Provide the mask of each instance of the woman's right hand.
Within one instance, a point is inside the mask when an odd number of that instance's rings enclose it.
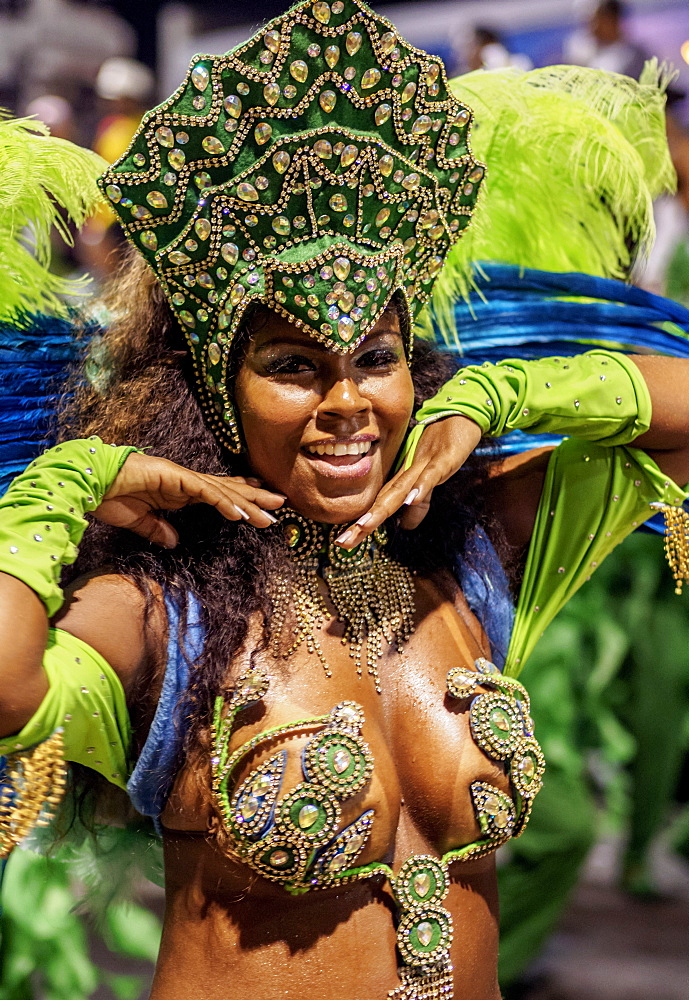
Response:
[[[189,504],[204,503],[214,506],[227,520],[245,520],[257,527],[267,527],[276,521],[269,511],[278,509],[285,501],[285,496],[262,489],[257,480],[234,477],[222,477],[194,472],[165,459],[132,452],[127,458],[94,515],[105,523],[130,530],[165,548],[175,548],[179,539],[178,534],[169,522],[156,516],[156,511],[177,510]]]

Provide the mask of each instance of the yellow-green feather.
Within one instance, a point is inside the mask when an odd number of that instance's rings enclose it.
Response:
[[[66,243],[72,243],[67,219],[79,227],[102,200],[95,181],[107,165],[97,154],[51,135],[44,123],[30,119],[12,119],[0,110],[0,320],[17,320],[23,313],[42,311],[64,316],[66,309],[62,296],[78,292],[81,283],[67,280],[49,272],[51,231],[55,228]]]
[[[466,297],[472,285],[472,269],[482,261],[493,261],[558,272],[577,271],[605,277],[626,279],[637,256],[645,254],[655,235],[651,201],[661,193],[674,190],[675,176],[667,148],[664,119],[666,72],[654,62],[648,63],[640,82],[616,74],[570,66],[554,66],[522,73],[512,69],[471,73],[451,81],[452,93],[475,110],[472,150],[487,166],[487,175],[473,222],[451,253],[433,291],[432,308],[442,334],[449,343],[456,340],[451,304],[460,296]]]

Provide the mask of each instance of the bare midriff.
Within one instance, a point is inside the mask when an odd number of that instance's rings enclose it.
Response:
[[[272,1000],[278,998],[333,1000],[383,1000],[399,985],[395,922],[396,906],[385,872],[348,885],[294,895],[227,854],[209,794],[210,768],[203,759],[182,769],[165,812],[166,910],[162,946],[150,1000]],[[474,658],[488,654],[486,638],[459,594],[450,595],[430,580],[416,580],[417,626],[402,655],[389,651],[379,664],[383,693],[377,694],[371,677],[360,678],[335,628],[321,639],[333,676],[327,678],[317,657],[297,652],[286,664],[265,655],[271,685],[260,706],[252,706],[238,720],[232,739],[233,751],[266,729],[326,714],[339,702],[350,699],[361,705],[366,716],[362,734],[376,761],[369,785],[344,805],[342,819],[346,824],[367,808],[376,810],[373,831],[358,865],[384,861],[395,873],[412,854],[439,857],[480,837],[469,791],[470,782],[482,779],[507,792],[510,786],[501,766],[486,756],[472,741],[466,710],[459,710],[447,696],[445,678],[452,666],[473,666]],[[443,905],[452,913],[455,996],[464,1000],[497,1000],[497,892],[493,855],[450,865],[451,886]],[[285,742],[290,760],[285,775],[286,788],[299,781],[300,752],[306,738],[296,735]],[[257,762],[253,760],[236,776],[239,783]]]

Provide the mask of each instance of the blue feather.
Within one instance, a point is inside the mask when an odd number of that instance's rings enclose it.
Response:
[[[70,366],[77,358],[79,351],[72,321],[39,314],[22,316],[18,325],[0,322],[0,493],[4,492],[12,479],[43,449],[53,443],[55,407],[65,384]]]

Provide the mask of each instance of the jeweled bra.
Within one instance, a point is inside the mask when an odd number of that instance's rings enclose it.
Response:
[[[292,895],[341,885],[376,876],[389,882],[398,910],[397,947],[399,952],[401,985],[389,994],[389,1000],[420,1000],[454,996],[450,952],[453,930],[451,913],[442,906],[450,884],[449,864],[489,854],[525,828],[534,798],[541,786],[545,762],[534,736],[528,694],[518,681],[503,676],[493,663],[479,657],[474,668],[454,667],[447,674],[447,691],[454,700],[471,699],[469,714],[473,740],[491,759],[504,763],[512,786],[513,799],[488,782],[474,781],[469,788],[482,838],[448,852],[440,859],[425,855],[410,856],[396,875],[386,863],[375,861],[358,866],[374,825],[375,810],[364,810],[356,820],[341,829],[341,804],[367,787],[375,764],[362,732],[365,716],[360,706],[350,700],[339,703],[328,714],[263,731],[230,753],[230,739],[239,712],[265,697],[269,678],[257,667],[242,675],[228,697],[218,696],[215,706],[212,764],[214,801],[224,828],[223,848],[269,881],[281,884]],[[251,755],[292,734],[310,735],[300,758],[303,780],[289,791],[282,791],[288,751],[281,747],[237,784],[236,776]]]

